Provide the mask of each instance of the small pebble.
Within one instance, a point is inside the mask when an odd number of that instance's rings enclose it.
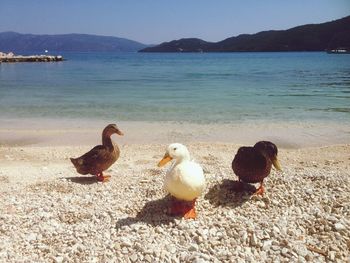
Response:
[[[336,231],[341,231],[346,230],[346,228],[343,224],[339,223],[336,223],[335,225],[334,223],[334,227]]]

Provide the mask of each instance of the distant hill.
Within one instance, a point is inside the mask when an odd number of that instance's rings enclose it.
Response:
[[[193,38],[182,39],[169,42],[165,42],[159,45],[142,49],[140,52],[225,52],[262,51],[322,51],[326,49],[332,49],[340,47],[350,48],[350,16],[337,20],[320,24],[310,24],[296,27],[286,30],[277,30],[265,31],[254,34],[243,34],[235,37],[231,37],[215,43]]]
[[[147,45],[134,41],[122,38],[107,36],[102,36],[83,34],[73,34],[51,35],[44,35],[22,34],[14,32],[4,32],[0,34],[0,51],[4,52],[8,52],[12,51],[16,53],[21,52],[29,52],[38,51],[43,52],[44,50],[55,51],[76,51],[80,52],[95,51],[121,51],[128,52],[137,51],[143,48],[147,47]]]

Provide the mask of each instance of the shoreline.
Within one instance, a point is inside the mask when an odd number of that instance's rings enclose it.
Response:
[[[260,140],[270,140],[274,142],[281,148],[294,148],[317,147],[336,145],[342,145],[350,143],[350,124],[334,122],[265,122],[261,122],[222,123],[200,124],[185,122],[120,121],[116,123],[124,133],[123,137],[113,135],[113,140],[121,144],[166,144],[171,142],[194,143],[227,143],[239,145],[251,145]],[[10,119],[0,118],[1,125],[0,132],[0,146],[14,147],[19,146],[86,146],[99,144],[102,130],[108,124],[117,122],[110,120],[41,119]]]

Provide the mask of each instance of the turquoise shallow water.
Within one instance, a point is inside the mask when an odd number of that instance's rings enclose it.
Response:
[[[0,117],[5,118],[96,119],[109,119],[127,121],[188,121],[198,123],[218,123],[253,121],[335,121],[341,123],[350,122],[350,55],[332,55],[321,52],[309,53],[230,53],[158,54],[136,53],[62,53],[67,61],[56,63],[36,63],[0,64]]]

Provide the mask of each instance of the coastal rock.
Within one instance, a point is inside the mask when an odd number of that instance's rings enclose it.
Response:
[[[21,62],[53,62],[64,61],[63,57],[60,55],[56,56],[42,55],[33,55],[29,56],[15,55],[11,52],[7,54],[2,53],[2,55],[0,55],[0,63],[3,62],[3,63],[10,62],[8,63]]]

